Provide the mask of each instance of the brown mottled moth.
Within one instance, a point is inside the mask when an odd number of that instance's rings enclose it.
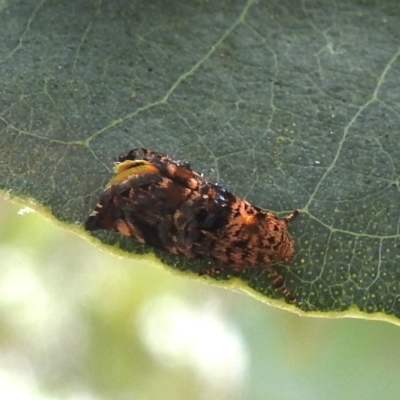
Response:
[[[288,223],[300,212],[296,210],[284,218],[279,218],[272,213],[257,207],[229,192],[218,184],[205,180],[202,175],[192,171],[188,163],[178,162],[167,156],[145,149],[139,148],[130,151],[127,155],[119,157],[115,167],[115,177],[110,181],[100,197],[98,204],[85,223],[85,228],[90,231],[101,229],[115,231],[148,245],[190,258],[204,258],[214,261],[216,267],[199,274],[208,274],[215,270],[240,271],[257,265],[266,268],[272,276],[275,288],[283,292],[290,301],[296,301],[284,286],[283,280],[274,267],[277,262],[289,262],[294,254],[294,242],[288,234]]]

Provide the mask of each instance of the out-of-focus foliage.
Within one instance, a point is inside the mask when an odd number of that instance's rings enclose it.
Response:
[[[253,399],[323,400],[395,398],[400,391],[398,376],[400,361],[395,350],[400,347],[400,337],[396,326],[381,322],[353,320],[326,320],[303,318],[281,310],[274,309],[242,294],[216,288],[198,282],[175,276],[155,267],[124,260],[100,250],[81,238],[56,226],[36,213],[30,213],[20,206],[0,201],[0,397],[10,399],[158,400]]]

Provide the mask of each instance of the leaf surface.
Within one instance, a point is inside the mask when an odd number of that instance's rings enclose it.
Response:
[[[283,215],[299,207],[302,215],[291,224],[290,231],[296,242],[296,256],[290,264],[278,267],[301,310],[318,312],[345,311],[360,316],[379,312],[378,317],[400,316],[399,252],[400,158],[399,122],[400,50],[397,38],[400,24],[400,3],[395,0],[374,1],[211,1],[176,2],[172,1],[41,1],[10,2],[0,7],[0,76],[2,91],[0,98],[0,189],[16,198],[33,200],[67,225],[81,227],[94,205],[104,185],[111,178],[114,157],[135,147],[146,147],[190,162],[193,169],[226,186],[229,190],[259,206]],[[242,274],[239,286],[267,298],[282,297],[273,290],[267,272],[254,268]],[[112,233],[101,233],[97,236],[105,243],[139,254],[154,251]],[[199,263],[157,253],[166,264],[180,270],[198,270]],[[225,281],[226,275],[214,277]]]

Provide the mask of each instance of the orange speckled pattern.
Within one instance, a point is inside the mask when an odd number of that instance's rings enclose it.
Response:
[[[90,231],[100,229],[117,231],[142,243],[190,258],[204,258],[214,261],[215,267],[199,274],[207,274],[217,270],[237,272],[256,266],[265,267],[273,277],[274,286],[285,294],[290,300],[295,301],[284,287],[283,280],[273,267],[274,263],[291,261],[294,254],[294,243],[288,232],[288,223],[300,212],[297,210],[281,219],[272,213],[259,208],[231,193],[218,184],[205,180],[202,175],[192,171],[188,163],[176,161],[169,157],[146,149],[139,148],[131,150],[127,155],[118,158],[115,170],[116,176],[112,179],[101,195],[98,204],[85,223],[85,228]]]

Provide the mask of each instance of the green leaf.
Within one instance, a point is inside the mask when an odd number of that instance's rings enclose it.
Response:
[[[397,0],[375,1],[222,1],[160,2],[136,1],[41,1],[4,3],[0,8],[0,76],[2,91],[0,102],[0,188],[13,197],[34,201],[37,208],[45,209],[71,228],[83,232],[82,226],[111,174],[113,158],[135,147],[142,146],[189,161],[194,169],[223,184],[231,191],[259,206],[283,215],[299,207],[303,214],[289,227],[298,251],[292,263],[278,267],[300,310],[311,312],[346,311],[345,315],[362,316],[373,313],[375,318],[385,319],[400,315],[399,218],[400,190],[399,90],[400,84],[400,50],[397,38],[400,21],[400,4]],[[239,287],[265,300],[282,296],[273,290],[268,272],[254,268],[243,273],[240,280],[225,281],[227,276],[214,276],[217,280]],[[153,253],[151,249],[106,231],[98,235],[104,243],[138,254]],[[178,270],[198,270],[199,263],[157,252],[165,263]]]

